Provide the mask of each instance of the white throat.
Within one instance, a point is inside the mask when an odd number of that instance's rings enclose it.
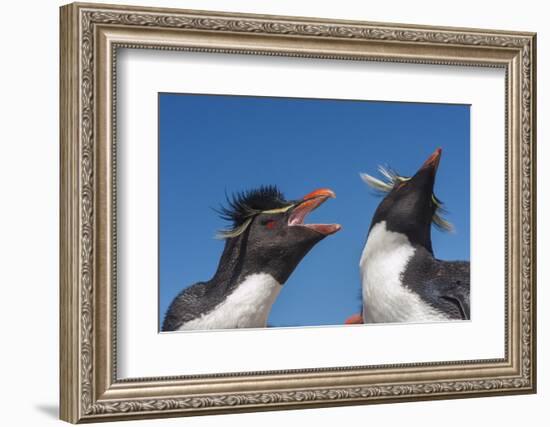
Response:
[[[224,301],[219,304],[210,312],[183,324],[178,330],[186,330],[242,328],[256,328],[265,327],[271,308],[277,297],[281,289],[281,284],[270,275],[265,273],[248,275],[233,291]]]
[[[401,279],[409,261],[417,250],[412,246],[406,235],[387,230],[385,220],[373,226],[370,232],[361,257],[360,266],[362,285],[363,315],[365,323],[408,322],[420,322],[446,320],[445,316],[424,302],[418,295],[402,285]]]

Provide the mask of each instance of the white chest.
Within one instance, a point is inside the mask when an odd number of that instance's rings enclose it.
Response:
[[[281,285],[269,274],[262,273],[247,276],[243,282],[221,303],[212,311],[198,318],[183,324],[179,329],[180,330],[224,329],[231,328],[254,328],[265,327],[271,308],[277,297],[281,289]]]
[[[405,235],[387,230],[385,220],[374,226],[370,232],[360,260],[360,267],[362,284],[363,314],[366,323],[409,322],[421,322],[447,320],[446,316],[442,313],[425,303],[419,296],[402,285],[401,278],[409,261],[416,251]]]

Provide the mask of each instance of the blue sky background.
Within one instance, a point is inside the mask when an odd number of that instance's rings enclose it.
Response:
[[[457,232],[450,234],[433,230],[432,237],[435,255],[439,258],[468,260],[470,251],[470,107],[465,105],[433,104],[177,94],[161,93],[159,97],[159,320],[161,323],[170,302],[180,290],[196,282],[210,279],[215,271],[225,242],[214,239],[215,232],[227,225],[213,212],[225,199],[225,191],[230,193],[268,184],[276,184],[288,199],[297,199],[317,188],[329,187],[336,192],[337,198],[329,201],[308,216],[307,222],[341,223],[343,227],[341,231],[324,239],[306,256],[284,286],[267,322],[274,326],[301,326],[342,324],[346,318],[360,310],[359,260],[372,215],[380,200],[359,178],[359,172],[376,173],[378,164],[391,166],[403,175],[412,175],[438,146],[444,149],[436,181],[436,195],[444,202]]]

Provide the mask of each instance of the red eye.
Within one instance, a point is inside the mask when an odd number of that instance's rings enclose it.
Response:
[[[268,229],[272,229],[275,228],[276,224],[276,221],[274,220],[268,220],[265,224],[265,225]]]

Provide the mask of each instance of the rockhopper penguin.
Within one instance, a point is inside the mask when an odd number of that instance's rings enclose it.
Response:
[[[453,226],[441,216],[442,204],[433,193],[435,178],[442,151],[439,147],[412,177],[404,177],[383,168],[379,169],[386,179],[381,180],[366,174],[361,175],[363,180],[372,187],[387,194],[376,210],[370,226],[368,238],[361,256],[360,267],[362,283],[363,323],[396,322],[419,322],[470,319],[470,263],[462,261],[442,261],[434,257],[431,240],[431,223],[445,230],[451,230]],[[348,323],[358,323],[356,319],[348,319]]]
[[[199,282],[180,292],[172,302],[165,316],[162,331],[201,329],[216,329],[265,327],[271,308],[283,285],[305,255],[320,241],[341,228],[339,224],[304,224],[305,216],[335,194],[330,189],[320,189],[312,192],[299,200],[287,201],[279,190],[272,185],[235,195],[220,212],[222,218],[232,222],[232,228],[219,233],[219,237],[225,239],[225,246],[217,270],[212,279],[206,282]]]

